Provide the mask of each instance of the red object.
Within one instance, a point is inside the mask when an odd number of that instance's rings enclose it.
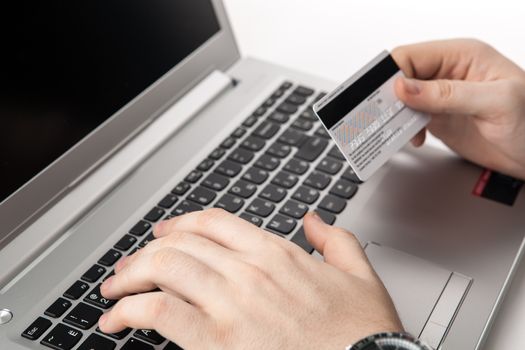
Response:
[[[482,196],[484,190],[492,174],[492,170],[485,169],[481,175],[479,179],[474,188],[472,193],[477,196]]]

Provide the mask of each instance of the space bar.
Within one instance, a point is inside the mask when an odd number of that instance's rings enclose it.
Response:
[[[311,137],[300,147],[295,156],[304,160],[309,161],[313,161],[318,158],[320,154],[324,151],[328,144],[328,140],[323,138],[315,137]]]

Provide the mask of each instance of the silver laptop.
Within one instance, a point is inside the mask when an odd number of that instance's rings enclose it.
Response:
[[[96,0],[89,2],[39,2],[11,4],[3,10],[2,33],[9,33],[3,44],[0,105],[2,127],[0,168],[2,183],[0,190],[0,349],[48,349],[108,349],[175,349],[179,347],[152,331],[128,329],[118,334],[101,334],[96,327],[97,317],[115,303],[102,297],[97,286],[112,273],[114,262],[144,246],[152,239],[151,228],[159,220],[210,207],[221,207],[315,254],[303,235],[301,219],[307,210],[317,210],[324,220],[355,232],[391,294],[407,330],[439,349],[477,349],[481,346],[522,253],[525,204],[523,192],[509,202],[493,194],[503,192],[511,179],[483,174],[483,170],[447,152],[429,147],[404,149],[366,183],[359,184],[310,108],[336,83],[259,60],[240,57],[222,2],[206,0],[129,2]],[[489,190],[477,192],[481,184]]]

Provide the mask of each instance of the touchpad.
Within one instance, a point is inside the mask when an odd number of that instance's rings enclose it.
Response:
[[[425,260],[391,248],[378,245],[374,243],[368,243],[365,249],[371,263],[384,283],[392,298],[406,331],[425,340],[434,348],[438,347],[458,310],[471,282],[471,279],[438,266]]]

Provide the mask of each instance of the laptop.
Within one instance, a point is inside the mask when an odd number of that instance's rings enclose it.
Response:
[[[521,192],[512,204],[482,197],[474,189],[488,182],[490,174],[446,151],[426,146],[421,149],[405,148],[365,183],[359,183],[311,110],[312,105],[337,83],[260,60],[240,56],[223,4],[220,0],[156,1],[95,1],[88,2],[11,2],[2,12],[3,46],[0,103],[2,117],[0,211],[0,348],[5,349],[178,349],[177,345],[151,330],[128,329],[118,334],[101,334],[96,325],[98,317],[116,302],[100,296],[99,283],[112,274],[115,262],[148,244],[153,238],[151,230],[155,222],[193,211],[218,206],[294,243],[320,259],[305,239],[301,219],[307,210],[316,210],[325,221],[354,231],[393,298],[406,330],[440,349],[480,349],[522,254],[525,200]]]

